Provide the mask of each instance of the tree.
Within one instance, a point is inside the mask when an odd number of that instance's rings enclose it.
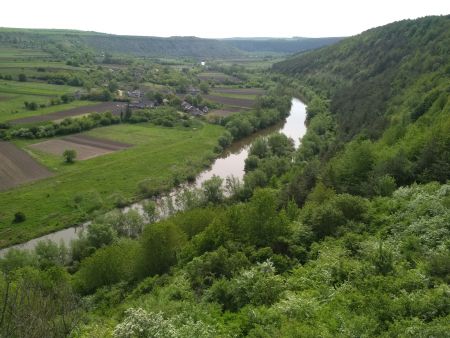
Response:
[[[112,245],[107,246],[98,250],[91,256],[83,260],[78,271],[75,276],[75,284],[81,293],[87,293],[95,291],[98,287],[114,284],[123,281],[129,281],[135,275],[135,267],[134,262],[137,256],[139,247],[137,242],[128,239],[124,239]]]
[[[77,155],[76,151],[72,149],[67,149],[63,152],[63,156],[66,163],[72,163],[74,162]]]
[[[222,185],[223,181],[219,176],[214,175],[212,178],[202,183],[203,194],[204,194],[205,203],[220,203],[223,199],[224,198]]]
[[[255,140],[252,144],[249,151],[249,156],[255,156],[259,158],[263,158],[267,156],[269,151],[267,140],[264,138],[260,137]]]
[[[21,73],[20,73],[18,77],[19,81],[22,82],[26,82],[27,80],[27,78],[25,74]]]
[[[205,82],[201,82],[200,86],[199,86],[201,91],[202,91],[203,94],[208,94],[209,90],[209,87],[207,83]]]
[[[148,225],[144,230],[140,238],[141,254],[138,260],[138,269],[137,271],[140,277],[150,276],[167,272],[171,266],[175,264],[177,260],[177,253],[185,241],[185,234],[176,226],[173,223],[165,221]]]
[[[285,135],[280,133],[277,133],[272,135],[268,137],[267,143],[270,149],[272,154],[276,156],[285,156],[290,153],[294,151],[294,145],[293,140],[289,138]]]

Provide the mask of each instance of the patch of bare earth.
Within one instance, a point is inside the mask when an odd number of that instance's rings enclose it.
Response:
[[[201,73],[196,76],[201,80],[204,81],[209,81],[219,83],[223,83],[228,81],[231,82],[238,83],[242,81],[238,79],[238,78],[221,73]]]
[[[254,106],[255,100],[249,99],[234,98],[212,95],[208,95],[204,98],[213,102],[219,103],[230,106],[237,107],[241,107],[250,108]]]
[[[252,95],[263,95],[267,92],[263,89],[259,88],[227,88],[217,87],[213,89],[215,90],[213,91],[226,94],[233,94]]]
[[[68,149],[74,150],[76,151],[78,160],[85,160],[110,153],[130,147],[130,145],[123,143],[114,141],[95,138],[84,135],[77,134],[75,135],[69,136],[59,139],[53,139],[28,146],[33,149],[59,156],[62,156],[63,152]]]
[[[0,141],[0,191],[9,189],[24,183],[44,178],[52,175],[52,173],[36,161],[24,151],[20,149],[13,144],[8,142]]]

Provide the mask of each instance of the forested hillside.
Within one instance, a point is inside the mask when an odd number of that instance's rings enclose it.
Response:
[[[341,138],[348,139],[362,131],[372,138],[379,137],[394,115],[406,119],[409,112],[411,119],[416,120],[436,102],[443,102],[448,95],[450,40],[450,16],[430,17],[417,20],[407,20],[372,29],[358,36],[346,39],[333,46],[294,57],[274,65],[273,70],[295,76],[331,100],[330,110],[337,116]]]
[[[292,38],[236,38],[224,39],[227,43],[241,50],[249,52],[268,52],[286,54],[300,53],[309,50],[311,50],[337,43],[343,38],[338,37],[316,38],[311,38],[296,37]]]
[[[308,130],[297,150],[284,134],[257,138],[250,147],[243,182],[230,178],[223,187],[221,178],[214,177],[199,188],[184,189],[176,202],[184,212],[176,212],[167,200],[169,218],[157,222],[156,205],[152,200],[143,205],[144,215],[114,211],[98,217],[68,248],[54,243],[40,243],[32,253],[11,250],[0,262],[0,334],[6,337],[41,336],[103,337],[448,337],[450,317],[450,66],[449,45],[450,16],[398,22],[368,31],[332,46],[298,56],[273,66],[266,96],[260,97],[254,111],[232,115],[217,120],[227,131],[218,142],[222,146],[285,115],[290,96],[298,95],[308,104],[307,117]]]
[[[154,37],[128,36],[69,30],[18,29],[12,28],[0,28],[0,45],[24,48],[34,48],[52,52],[56,54],[63,52],[71,53],[84,51],[88,52],[118,54],[153,57],[185,57],[208,58],[230,58],[245,57],[248,53],[259,52],[268,52],[278,54],[291,54],[317,48],[335,43],[342,38],[303,38],[281,39],[270,38],[262,39],[207,39],[192,37],[172,37],[168,38]]]
[[[64,30],[10,29],[0,29],[0,44],[23,48],[34,48],[52,52],[58,52],[67,50],[72,52],[78,49],[99,53],[110,53],[152,57],[187,57],[210,58],[225,58],[242,56],[243,52],[224,42],[218,40],[208,39],[203,39],[192,37],[172,37],[168,38],[152,37],[125,36],[88,32]]]

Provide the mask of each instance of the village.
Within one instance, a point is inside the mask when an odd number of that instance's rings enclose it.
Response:
[[[134,109],[149,109],[154,108],[162,104],[163,105],[168,104],[169,101],[165,98],[160,102],[153,100],[149,99],[147,93],[139,89],[134,90],[126,92],[126,96],[129,102],[127,108]],[[188,95],[192,95],[192,96],[200,94],[200,89],[190,86],[187,90],[187,94],[183,98],[181,102],[180,106],[184,113],[188,113],[193,116],[201,116],[206,114],[210,111],[207,105],[195,106],[184,99]],[[118,90],[118,97],[124,97],[124,90]]]

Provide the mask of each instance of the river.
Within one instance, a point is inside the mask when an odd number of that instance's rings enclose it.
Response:
[[[233,143],[220,157],[216,159],[210,168],[200,173],[196,179],[195,185],[200,186],[205,181],[215,175],[225,179],[231,175],[241,180],[244,176],[244,170],[245,160],[248,155],[248,151],[251,144],[256,137],[269,135],[274,132],[280,132],[293,139],[296,147],[300,145],[300,139],[306,132],[305,120],[306,116],[306,106],[299,99],[293,98],[291,107],[290,114],[285,121],[276,125],[256,133],[248,137]],[[78,238],[79,232],[83,230],[90,222],[86,222],[81,225],[75,226],[33,239],[27,242],[13,246],[0,250],[0,257],[4,255],[8,250],[12,248],[32,250],[40,240],[49,240],[58,243],[64,242],[67,246],[74,239]],[[138,202],[124,209],[125,211],[131,208],[139,210],[142,202]]]

